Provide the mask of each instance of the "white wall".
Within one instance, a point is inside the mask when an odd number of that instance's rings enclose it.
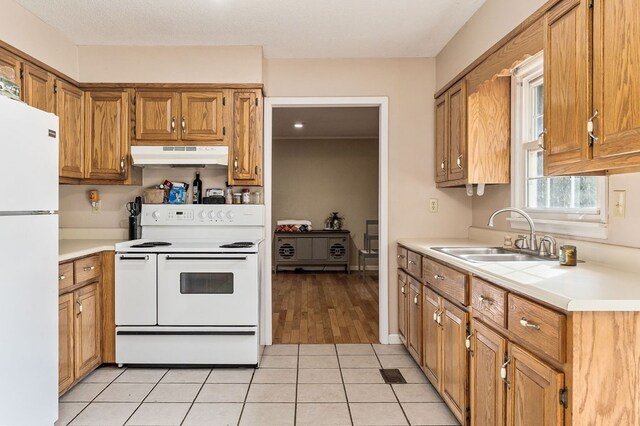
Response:
[[[0,9],[2,18],[0,26],[0,40],[6,42],[74,79],[78,80],[78,48],[63,33],[45,23],[25,9],[13,0],[0,0]]]
[[[256,46],[79,46],[79,56],[80,78],[81,82],[112,82],[159,83],[262,83],[262,47]]]
[[[423,237],[465,237],[471,221],[471,201],[460,188],[442,191],[435,188],[434,175],[434,120],[433,97],[435,90],[435,62],[433,58],[399,59],[265,59],[264,78],[266,95],[274,96],[389,96],[389,233],[390,266],[389,271],[389,330],[391,334],[397,333],[397,280],[394,255],[396,242],[399,238]],[[440,200],[440,213],[428,213],[428,200],[433,197]]]
[[[440,89],[466,67],[539,8],[548,0],[487,0],[438,54],[436,58],[436,88]]]

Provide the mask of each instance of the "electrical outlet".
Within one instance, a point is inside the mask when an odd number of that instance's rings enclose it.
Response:
[[[619,218],[625,218],[626,202],[626,190],[613,190],[613,216]]]
[[[432,213],[437,213],[438,211],[438,199],[434,198],[431,198],[429,201],[429,211]]]
[[[96,201],[91,203],[91,213],[94,214],[101,214],[101,201]]]

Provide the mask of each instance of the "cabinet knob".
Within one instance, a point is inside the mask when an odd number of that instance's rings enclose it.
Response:
[[[77,311],[76,316],[79,317],[83,310],[83,307],[81,302],[80,299],[77,299],[76,302],[77,307]]]
[[[84,271],[86,272],[91,271],[95,269],[95,266],[92,266],[88,267],[84,267],[83,270]]]
[[[236,154],[234,161],[234,170],[237,174],[238,170],[238,157]]]
[[[126,171],[127,158],[126,156],[122,156],[121,158],[120,167],[120,174],[124,176],[125,174],[126,176]]]
[[[463,169],[462,162],[463,155],[459,155],[456,161],[456,163],[459,169],[461,170]]]
[[[176,121],[175,117],[172,117],[171,122],[171,129],[172,133],[175,133],[176,129]]]
[[[444,275],[436,274],[434,275],[434,279],[439,280],[445,280],[445,276]]]
[[[403,294],[405,294],[405,288],[404,284],[401,288],[402,295]]]
[[[473,351],[471,349],[471,338],[473,337],[473,333],[472,332],[466,337],[465,342],[465,346],[468,352],[472,353],[473,355]]]
[[[416,296],[414,296],[414,304],[417,305],[418,305],[418,297]]]
[[[589,119],[587,123],[587,127],[588,135],[590,139],[589,144],[589,146],[593,146],[594,143],[598,141],[599,138],[595,135],[594,130],[594,125],[593,121],[598,118],[599,114],[598,110],[595,110],[593,114]]]
[[[181,122],[182,129],[183,133],[186,133],[186,120],[184,116],[183,115]]]
[[[440,165],[441,170],[443,170],[443,172],[446,168],[446,162],[443,160]]]
[[[493,304],[494,302],[495,301],[491,298],[481,295],[478,298],[478,300],[481,305],[486,303],[487,304]]]
[[[547,151],[546,150],[545,138],[547,131],[545,128],[538,136],[538,145],[543,151]]]
[[[59,280],[63,280],[67,278],[66,277],[65,275],[59,275]]]
[[[509,386],[510,384],[507,379],[507,367],[510,363],[510,357],[507,356],[504,363],[502,365],[500,371],[500,375],[503,382]]]

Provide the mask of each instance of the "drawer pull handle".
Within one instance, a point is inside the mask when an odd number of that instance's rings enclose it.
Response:
[[[86,272],[91,271],[95,269],[95,266],[92,266],[88,267],[84,267],[83,270],[84,271]]]
[[[83,310],[83,306],[79,298],[78,300],[77,298],[76,303],[78,308],[77,311],[76,316],[78,317],[82,314]]]
[[[529,322],[526,318],[522,318],[520,321],[520,323],[523,327],[527,328],[531,328],[536,330],[540,330],[540,326],[536,324],[532,323]]]
[[[506,357],[505,361],[502,365],[500,371],[500,375],[503,382],[509,386],[510,384],[507,380],[507,367],[510,363],[510,357]]]
[[[416,295],[414,298],[414,304],[417,305],[418,305],[418,298]]]
[[[398,257],[396,258],[401,259],[403,259],[407,256],[400,254],[396,256]]]
[[[445,276],[443,275],[435,274],[434,277],[434,279],[439,280],[445,280]]]
[[[473,355],[473,351],[471,349],[471,338],[473,337],[473,333],[472,332],[466,337],[465,342],[465,346],[468,352],[472,353]]]
[[[494,304],[495,302],[495,300],[491,298],[480,295],[478,299],[480,304]]]
[[[435,310],[437,311],[434,311],[433,316],[433,321],[436,322],[437,322],[438,314],[439,310]]]
[[[67,278],[66,277],[65,275],[60,275],[59,278],[59,280],[63,280]]]
[[[405,288],[404,284],[401,288],[402,295],[403,294],[405,294]]]
[[[416,262],[415,262],[411,260],[409,260],[409,264],[416,265]]]

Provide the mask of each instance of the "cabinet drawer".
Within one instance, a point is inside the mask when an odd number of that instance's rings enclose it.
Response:
[[[100,274],[100,256],[98,255],[93,256],[77,260],[74,264],[75,282],[78,283],[87,282],[96,279]]]
[[[398,246],[397,249],[397,263],[399,268],[403,268],[406,269],[407,267],[407,257],[408,251],[407,249],[400,246]]]
[[[408,250],[407,259],[407,271],[415,277],[421,277],[421,270],[422,256],[419,254]]]
[[[59,291],[69,287],[73,286],[74,282],[74,273],[73,262],[64,263],[59,265],[59,273],[58,277],[59,281]]]
[[[422,276],[424,281],[428,283],[434,288],[443,294],[456,301],[464,305],[468,305],[468,293],[467,289],[468,277],[467,275],[430,259],[425,258],[423,262],[423,272]]]
[[[505,311],[507,295],[507,291],[504,290],[478,278],[474,277],[471,286],[471,303],[474,313],[478,313],[501,327],[505,327]]]
[[[404,271],[400,270],[398,270],[398,280],[401,282],[406,284],[408,282],[408,278],[407,275]]]
[[[515,295],[509,293],[508,298],[509,311],[508,309],[508,330],[515,334],[530,347],[539,351],[547,355],[560,362],[564,362],[565,358],[565,347],[564,347],[566,328],[566,317],[562,314]]]

